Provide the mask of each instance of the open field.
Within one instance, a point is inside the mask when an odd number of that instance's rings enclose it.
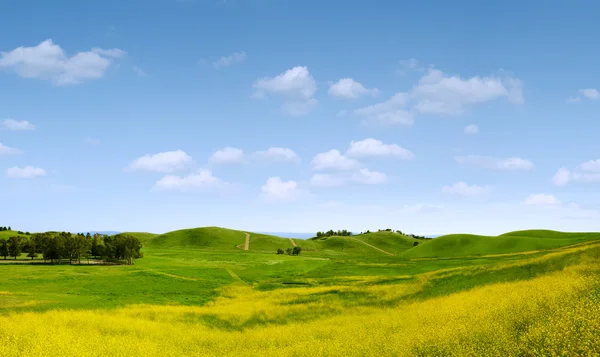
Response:
[[[212,227],[171,232],[163,235],[132,233],[144,242],[144,258],[135,261],[135,265],[103,266],[0,264],[0,356],[46,356],[57,355],[88,356],[172,356],[191,355],[224,356],[268,355],[351,356],[495,356],[598,355],[600,346],[600,300],[600,234],[523,231],[495,237],[452,235],[425,241],[390,232],[378,232],[346,237],[292,241],[304,249],[299,256],[275,255],[275,250],[294,247],[290,239]],[[248,250],[240,249],[246,242],[246,233],[250,233]]]

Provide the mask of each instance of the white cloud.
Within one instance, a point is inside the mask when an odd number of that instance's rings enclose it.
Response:
[[[257,159],[265,161],[282,162],[299,162],[300,160],[299,156],[292,150],[288,148],[276,147],[271,147],[264,151],[257,151],[252,155]]]
[[[340,175],[329,174],[317,173],[318,174],[313,174],[309,182],[310,186],[322,187],[326,187],[341,186],[347,182],[347,177]]]
[[[560,168],[553,177],[552,180],[554,184],[560,186],[564,186],[572,182],[589,183],[600,182],[600,171],[596,171],[597,169],[597,161],[590,161],[579,165],[575,171],[572,171],[566,168]]]
[[[261,192],[264,197],[268,200],[279,201],[293,201],[298,198],[299,192],[298,185],[296,181],[282,181],[280,177],[269,177],[266,182],[261,188]]]
[[[591,160],[586,162],[579,165],[578,168],[583,171],[596,172],[600,172],[600,159],[596,160]]]
[[[313,170],[340,170],[340,171],[357,169],[361,165],[359,165],[358,161],[348,158],[341,154],[339,150],[334,149],[329,151],[317,154],[312,161],[312,166]]]
[[[592,100],[596,100],[600,99],[600,91],[596,90],[598,89],[590,88],[586,88],[588,89],[583,89],[579,90],[580,93],[588,99]]]
[[[244,162],[244,154],[243,150],[237,148],[231,147],[226,147],[217,151],[210,157],[209,162],[213,164],[233,164],[240,163]]]
[[[17,155],[22,154],[22,151],[19,150],[2,144],[1,142],[0,144],[0,155]]]
[[[529,170],[534,168],[534,165],[531,161],[515,157],[504,159],[500,159],[486,156],[472,155],[465,156],[459,156],[455,157],[456,162],[463,165],[488,169],[497,170],[513,171],[522,170]]]
[[[577,97],[571,97],[567,98],[566,102],[570,104],[579,103],[582,101],[581,98]]]
[[[331,84],[328,93],[330,96],[349,99],[354,99],[358,98],[362,95],[368,94],[374,96],[378,96],[380,92],[377,88],[368,89],[364,87],[361,83],[355,81],[351,78],[344,78],[336,82]]]
[[[489,188],[476,185],[470,185],[462,181],[456,183],[451,186],[444,186],[442,189],[443,192],[451,194],[456,194],[462,196],[469,197],[473,197],[485,195],[489,192]]]
[[[317,173],[312,176],[309,182],[310,186],[321,187],[331,187],[340,186],[351,183],[370,185],[382,184],[386,183],[388,179],[386,174],[375,171],[371,171],[367,168],[363,168],[351,173],[341,173],[329,174]]]
[[[229,185],[220,179],[214,176],[211,171],[202,169],[186,176],[167,175],[157,181],[154,187],[154,190],[187,192],[204,191],[223,188]]]
[[[436,69],[430,69],[427,74],[420,79],[417,85],[412,91],[410,95],[415,102],[415,108],[419,113],[454,115],[461,115],[466,108],[472,105],[489,101],[502,97],[507,97],[510,102],[519,104],[523,102],[521,81],[513,78],[483,77],[476,76],[466,79],[456,76],[449,76]]]
[[[557,206],[561,205],[561,202],[552,195],[546,194],[533,194],[529,196],[528,196],[525,201],[524,203],[527,205],[538,206],[547,206],[545,207],[552,206]]]
[[[9,52],[0,52],[0,69],[12,70],[18,75],[24,78],[33,78],[52,81],[56,85],[69,85],[81,83],[86,80],[102,78],[114,59],[126,53],[119,49],[103,49],[95,48],[87,52],[80,52],[70,57],[66,55],[62,48],[49,39],[33,47],[19,47]]]
[[[317,104],[317,100],[313,98],[317,88],[316,83],[306,66],[296,66],[274,77],[260,79],[254,82],[253,87],[255,90],[253,96],[257,98],[262,98],[269,94],[281,95],[284,99],[284,103],[282,109],[288,114],[294,116],[299,116],[304,115],[311,111]]]
[[[414,123],[413,115],[404,108],[408,101],[408,94],[400,92],[391,97],[389,100],[373,105],[354,110],[353,114],[358,116],[365,117],[367,122],[386,124],[392,125],[395,124],[410,125]]]
[[[410,151],[403,148],[396,144],[385,144],[381,141],[373,138],[368,138],[360,141],[352,141],[349,148],[346,152],[346,156],[357,158],[375,156],[389,156],[407,160],[414,159],[414,154]]]
[[[23,168],[16,167],[8,168],[6,173],[9,178],[26,179],[30,179],[38,177],[45,176],[46,172],[44,169],[30,166],[27,166]]]
[[[464,133],[470,134],[474,134],[478,133],[479,129],[477,125],[471,124],[472,125],[467,125],[464,129]]]
[[[134,65],[133,67],[132,65],[132,71],[133,69],[134,73],[140,77],[146,77],[147,75],[145,71],[139,67]]]
[[[221,57],[217,60],[213,62],[212,63],[213,67],[217,69],[218,69],[230,66],[236,63],[239,63],[244,62],[247,56],[246,53],[242,51],[243,52],[235,52],[230,55]]]
[[[561,186],[565,185],[569,183],[571,176],[571,171],[565,168],[560,168],[557,172],[553,177],[553,183],[556,185]]]
[[[134,171],[145,171],[154,172],[169,173],[186,168],[188,166],[193,163],[193,159],[182,150],[178,150],[176,151],[163,152],[153,155],[145,155],[133,161],[129,166],[129,170]]]
[[[371,171],[367,168],[363,168],[358,171],[352,174],[352,181],[357,183],[364,184],[374,185],[375,184],[382,184],[387,182],[387,176],[383,173],[375,171]]]
[[[5,119],[2,121],[2,125],[5,129],[12,130],[31,130],[35,129],[35,125],[25,120],[17,121],[19,120],[11,119]]]

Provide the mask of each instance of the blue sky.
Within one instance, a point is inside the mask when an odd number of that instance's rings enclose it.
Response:
[[[387,227],[420,234],[466,233],[496,234],[516,229],[543,228],[571,231],[600,230],[600,152],[599,129],[600,79],[595,75],[600,54],[596,45],[598,3],[590,2],[530,2],[426,1],[407,3],[392,1],[157,0],[131,1],[13,1],[3,5],[0,17],[0,197],[4,201],[0,224],[24,230],[103,230],[163,232],[181,228],[214,225],[254,231],[310,232],[335,228],[357,231]]]

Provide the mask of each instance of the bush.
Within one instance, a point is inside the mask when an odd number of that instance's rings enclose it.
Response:
[[[413,244],[413,246],[416,246],[420,243],[415,241]]]
[[[277,253],[275,254],[279,255],[283,255],[284,254],[284,250],[280,248],[278,250],[277,248]]]

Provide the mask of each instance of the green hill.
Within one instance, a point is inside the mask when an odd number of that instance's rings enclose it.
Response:
[[[244,231],[235,230],[217,227],[203,227],[199,228],[186,229],[169,232],[146,240],[145,245],[152,248],[183,248],[225,250],[238,250],[245,244],[246,235]],[[292,246],[290,239],[249,232],[250,236],[250,247],[249,251],[264,251],[275,252],[279,248],[285,249]]]
[[[373,232],[350,236],[315,237],[305,241],[296,240],[297,244],[302,247],[322,251],[326,253],[340,254],[375,255],[382,255],[388,253],[388,255],[395,255],[405,251],[413,247],[414,243],[419,240],[393,232],[381,231],[379,232]]]
[[[591,240],[600,239],[600,233],[567,233],[551,231],[534,230],[528,231],[513,232],[498,236],[486,236],[466,234],[455,234],[442,236],[422,243],[415,247],[402,253],[402,257],[411,258],[451,257],[472,256],[502,254],[523,252],[556,248],[583,242]]]
[[[13,236],[15,236],[30,237],[24,234],[18,234],[18,232],[13,230],[9,231],[0,231],[0,239],[7,239]]]

